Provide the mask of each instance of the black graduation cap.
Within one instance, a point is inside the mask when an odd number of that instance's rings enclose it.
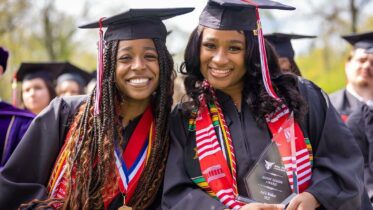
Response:
[[[104,38],[106,41],[119,40],[126,40],[148,38],[158,38],[166,41],[167,32],[166,28],[162,21],[163,20],[167,19],[190,12],[194,10],[194,8],[161,8],[159,9],[129,9],[129,10],[119,14],[102,20],[102,27],[107,27]],[[79,28],[100,28],[100,21],[80,26]]]
[[[342,36],[342,38],[346,40],[348,42],[356,49],[358,49],[358,48],[366,50],[366,53],[373,53],[373,30],[372,32],[360,33]]]
[[[22,63],[16,75],[17,81],[31,80],[32,79],[36,78],[40,78],[53,82],[62,74],[67,73],[77,74],[78,75],[82,78],[89,78],[90,74],[81,69],[73,65],[68,62],[46,62],[44,63]]]
[[[2,47],[0,47],[0,64],[3,68],[4,73],[5,71],[7,66],[7,62],[9,55],[8,51]]]
[[[290,6],[279,3],[274,1],[266,0],[210,0],[202,12],[199,19],[199,24],[207,27],[215,29],[228,30],[253,30],[257,28],[256,22],[257,24],[256,8],[267,9],[294,10],[295,8]]]
[[[296,34],[276,33],[271,33],[273,34],[264,35],[265,39],[271,43],[275,48],[276,51],[280,57],[284,57],[291,58],[293,59],[295,54],[291,42],[292,39],[314,38],[316,38],[316,36],[302,35]]]

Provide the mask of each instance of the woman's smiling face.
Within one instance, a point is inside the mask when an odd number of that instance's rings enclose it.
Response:
[[[233,30],[218,30],[209,28],[205,28],[202,35],[202,39],[200,49],[200,69],[202,74],[214,88],[222,90],[224,92],[229,92],[237,90],[241,91],[243,87],[243,77],[246,71],[244,59],[246,46],[244,33]]]
[[[158,54],[152,39],[138,39],[134,40],[123,40],[119,42],[117,57],[117,64],[115,81],[118,88],[126,98],[126,100],[133,100],[137,101],[148,100],[152,94],[157,89],[159,82],[159,76],[160,72],[158,58]]]

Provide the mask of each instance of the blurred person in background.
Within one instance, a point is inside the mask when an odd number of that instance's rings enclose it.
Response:
[[[5,102],[0,99],[0,161],[0,169],[3,167],[24,135],[35,115],[25,110],[19,109]],[[0,76],[5,73],[7,66],[7,62],[9,55],[8,51],[1,47],[0,48]],[[8,84],[0,84],[4,86]]]
[[[21,89],[21,98],[24,108],[29,111],[37,115],[56,97],[56,94],[53,82],[55,78],[52,73],[55,69],[56,65],[52,63],[22,63],[16,75],[18,81],[22,82]]]
[[[84,89],[86,84],[87,84],[90,76],[87,72],[67,62],[47,62],[43,63],[22,63],[16,75],[18,81],[22,81],[22,101],[25,108],[36,114],[38,114],[49,104],[51,100],[58,96],[80,95],[85,93]]]
[[[329,95],[332,103],[340,114],[344,122],[346,122],[350,114],[363,103],[370,105],[373,105],[373,31],[364,33],[342,36],[347,42],[353,46],[353,48],[349,56],[345,65],[345,71],[347,82],[347,84],[345,88]]]
[[[370,200],[373,205],[373,106],[368,106],[366,103],[361,106],[351,113],[347,121],[347,125],[350,129],[356,140],[362,152],[364,159],[364,185],[367,192]]]
[[[56,85],[56,90],[57,96],[66,96],[81,95],[85,94],[85,88],[89,81],[91,76],[88,72],[84,71],[73,65],[71,65],[71,68],[64,70],[69,72],[67,72],[62,74],[57,78]]]
[[[298,66],[295,61],[294,56],[295,58],[295,52],[292,45],[291,40],[296,39],[310,38],[314,38],[317,36],[311,36],[294,34],[278,33],[273,33],[264,36],[266,40],[270,42],[270,44],[274,47],[277,54],[280,67],[284,72],[290,72],[298,76],[302,76],[301,72]]]
[[[89,94],[93,91],[96,85],[97,81],[96,77],[97,78],[96,74],[97,76],[97,72],[95,69],[94,71],[90,73],[90,79],[87,85],[86,86],[86,93]]]

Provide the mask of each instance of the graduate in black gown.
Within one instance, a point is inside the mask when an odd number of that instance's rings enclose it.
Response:
[[[63,74],[59,75],[56,81],[56,90],[57,96],[68,96],[81,95],[85,94],[85,88],[89,81],[90,81],[91,77],[90,73],[87,72],[81,69],[76,66],[69,63],[68,68],[65,68]]]
[[[28,110],[36,115],[40,113],[43,109],[47,107],[52,100],[56,97],[55,87],[54,84],[57,77],[63,68],[63,64],[59,63],[43,62],[37,62],[33,63],[21,63],[20,67],[16,74],[16,78],[18,82],[22,82],[21,87],[21,100],[25,110]]]
[[[0,100],[0,161],[0,169],[3,167],[9,158],[27,130],[34,116],[35,115],[25,110],[19,109],[4,101]],[[0,76],[5,73],[7,65],[7,60],[9,56],[9,52],[0,46]]]
[[[275,53],[264,40],[256,25],[258,14],[255,6],[262,8],[295,9],[288,6],[271,1],[210,0],[200,16],[199,25],[192,33],[186,48],[182,72],[186,75],[185,82],[186,91],[192,100],[179,104],[173,111],[170,121],[171,140],[170,151],[166,169],[162,207],[164,210],[173,209],[191,210],[198,209],[285,209],[283,204],[261,202],[245,204],[237,201],[237,195],[248,197],[247,189],[255,186],[245,186],[244,178],[256,162],[264,150],[271,142],[271,138],[282,132],[278,126],[287,119],[294,119],[294,138],[289,139],[295,147],[290,154],[281,152],[281,159],[284,163],[292,190],[298,194],[289,202],[288,210],[303,209],[323,209],[334,210],[367,209],[371,208],[367,196],[363,194],[363,159],[360,151],[349,130],[344,124],[325,93],[311,82],[291,74],[285,74],[281,72]],[[280,152],[284,149],[290,150],[288,141],[278,142],[276,137],[275,142]],[[265,67],[266,54],[268,59],[268,71]],[[287,163],[292,159],[297,162],[291,164]]]
[[[102,36],[102,27],[107,27],[104,37],[99,40],[98,72],[100,76],[95,91],[87,96],[58,97],[41,113],[36,117],[13,155],[0,173],[0,209],[16,209],[21,203],[23,208],[92,209],[159,209],[161,188],[169,145],[168,118],[172,103],[173,60],[165,45],[167,30],[162,20],[190,12],[194,8],[167,8],[165,9],[133,9],[109,18],[102,18],[97,22],[82,26],[84,28],[99,28]]]
[[[348,117],[356,108],[360,107],[363,102],[371,106],[373,103],[373,31],[369,32],[342,36],[347,42],[353,46],[353,48],[349,56],[345,65],[345,72],[347,80],[347,84],[345,88],[329,95],[332,103],[340,114],[343,120],[347,121]]]
[[[364,104],[353,112],[351,114],[347,122],[347,126],[349,127],[357,142],[363,154],[364,160],[364,185],[368,194],[370,200],[373,205],[373,107],[369,107],[368,105]]]
[[[266,40],[270,42],[270,44],[274,47],[276,52],[278,55],[280,68],[285,72],[290,72],[295,74],[299,76],[302,76],[301,72],[299,68],[294,59],[295,55],[294,49],[293,49],[292,45],[291,40],[298,39],[311,38],[315,38],[315,36],[301,35],[297,34],[275,33],[271,33],[273,34],[268,34],[264,36]]]

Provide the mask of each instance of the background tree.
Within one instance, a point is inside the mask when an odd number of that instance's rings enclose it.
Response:
[[[360,11],[364,9],[364,7],[372,0],[349,0],[349,9],[351,16],[351,32],[355,33],[358,32],[358,23]]]
[[[95,51],[90,51],[85,48],[84,44],[76,38],[77,26],[76,22],[77,18],[62,11],[56,9],[55,1],[51,0],[38,1],[37,4],[30,4],[31,1],[19,0],[0,0],[0,16],[2,23],[0,25],[0,45],[6,47],[10,52],[9,64],[6,74],[0,78],[0,83],[2,86],[0,93],[1,98],[10,102],[11,90],[10,86],[13,75],[17,70],[21,62],[36,62],[59,61],[69,61],[82,68],[91,71],[95,69]],[[88,8],[88,3],[83,9],[82,17],[87,14]],[[6,20],[4,25],[3,20]]]
[[[0,0],[0,18],[1,22],[0,27],[0,35],[1,37],[4,33],[13,31],[23,20],[27,17],[30,6],[30,2],[29,1],[21,0],[11,0],[13,1],[5,0]],[[18,15],[13,15],[16,14]]]
[[[36,38],[41,44],[45,49],[48,57],[48,60],[52,61],[61,60],[67,60],[71,58],[76,47],[78,43],[73,39],[76,31],[76,27],[74,17],[67,15],[60,11],[56,10],[54,0],[47,0],[41,11],[41,19],[42,30],[34,32]]]
[[[298,56],[297,60],[304,76],[317,84],[327,92],[332,92],[341,88],[346,84],[344,69],[344,66],[349,52],[352,48],[339,36],[346,34],[372,30],[372,22],[369,28],[369,22],[373,18],[373,14],[369,13],[368,5],[373,3],[371,0],[356,0],[326,1],[319,3],[313,0],[307,0],[311,12],[307,13],[303,16],[305,22],[310,19],[318,20],[318,24],[316,29],[316,33],[318,35],[316,47],[310,50],[308,54]]]

